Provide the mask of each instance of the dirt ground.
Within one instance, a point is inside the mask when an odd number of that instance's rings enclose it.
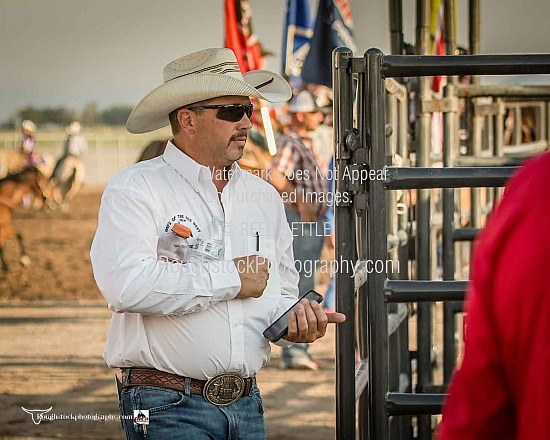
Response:
[[[22,211],[16,212],[14,225],[23,234],[32,263],[27,269],[18,264],[19,253],[15,241],[9,241],[4,248],[11,270],[8,275],[0,279],[0,320],[2,331],[0,342],[0,406],[3,410],[0,425],[0,439],[57,438],[86,439],[124,439],[117,416],[118,412],[113,375],[103,362],[102,351],[110,316],[93,280],[89,254],[90,244],[96,227],[100,190],[87,188],[80,193],[66,212],[44,212]],[[274,347],[271,363],[260,372],[258,380],[264,400],[268,439],[324,440],[334,438],[335,415],[334,382],[334,328],[325,337],[312,346],[312,354],[322,367],[317,373],[278,370],[280,348]],[[72,415],[80,420],[52,420],[34,424],[31,415],[20,409],[46,409],[52,406],[50,413],[63,417]],[[95,415],[112,420],[95,421],[82,419]]]

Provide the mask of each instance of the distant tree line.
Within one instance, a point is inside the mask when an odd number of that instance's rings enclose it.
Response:
[[[125,125],[128,117],[132,110],[132,106],[126,105],[115,105],[101,110],[96,102],[91,102],[86,104],[81,112],[61,106],[53,107],[43,107],[27,106],[18,110],[16,113],[17,117],[10,120],[3,124],[4,128],[13,128],[16,123],[26,119],[31,120],[38,125],[50,124],[55,125],[65,126],[69,124],[73,121],[79,121],[85,126],[90,126],[105,125],[114,126]]]

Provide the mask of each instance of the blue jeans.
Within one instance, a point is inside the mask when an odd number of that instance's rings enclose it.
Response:
[[[206,401],[202,395],[197,395],[165,388],[145,386],[136,386],[123,389],[119,405],[123,415],[134,415],[134,410],[149,410],[149,425],[135,424],[129,419],[123,419],[123,424],[127,440],[140,440],[145,439],[160,440],[265,440],[265,431],[262,399],[257,387],[252,388],[249,395],[240,398],[232,404],[224,407],[218,407]]]
[[[298,211],[287,210],[286,213],[287,220],[291,228],[293,235],[293,249],[294,257],[299,274],[299,295],[307,292],[315,288],[315,273],[314,268],[317,264],[320,258],[325,239],[323,219],[315,223],[300,223],[300,216]],[[289,348],[285,347],[282,351],[282,358],[290,362],[293,358],[310,357],[308,350],[309,344],[305,343],[295,344]]]

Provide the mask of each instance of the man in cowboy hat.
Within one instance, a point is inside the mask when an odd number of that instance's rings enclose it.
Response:
[[[265,439],[262,402],[255,378],[257,371],[269,361],[270,345],[261,333],[296,301],[298,277],[293,261],[291,232],[286,222],[283,205],[277,191],[268,183],[240,169],[236,162],[241,157],[251,124],[250,96],[278,103],[290,98],[290,87],[278,74],[261,70],[241,74],[234,53],[228,49],[206,49],[171,62],[164,68],[164,83],[143,98],[130,115],[126,126],[132,133],[144,133],[171,124],[173,136],[162,156],[136,164],[118,175],[109,183],[102,197],[98,226],[91,252],[95,279],[113,314],[104,354],[108,366],[123,368],[120,402],[123,414],[131,416],[141,410],[149,419],[123,422],[128,439],[140,438],[146,433],[153,439],[223,439],[228,438]],[[324,335],[327,322],[341,322],[346,318],[340,314],[326,314],[319,305],[304,301],[289,318],[289,331],[280,345],[312,341]]]

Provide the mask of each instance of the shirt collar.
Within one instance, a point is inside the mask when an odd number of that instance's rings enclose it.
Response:
[[[212,176],[209,168],[198,163],[174,145],[171,140],[169,140],[163,154],[163,160],[172,167],[184,178],[192,185],[198,193],[201,180],[212,180]],[[228,171],[228,176],[230,181],[238,178],[240,174],[241,169],[235,161]]]

